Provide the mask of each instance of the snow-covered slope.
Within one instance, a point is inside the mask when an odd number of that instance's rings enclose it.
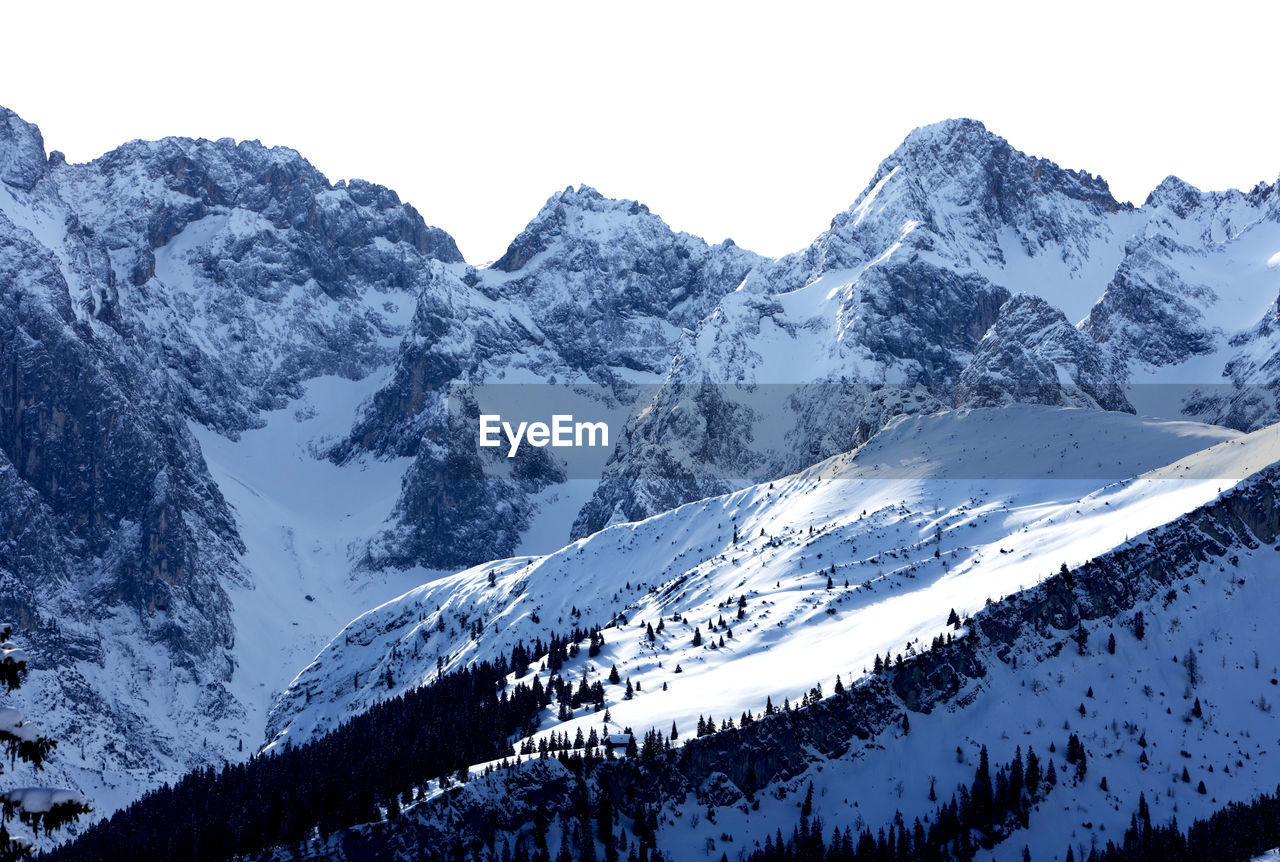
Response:
[[[1192,423],[1145,420],[1122,413],[1016,406],[899,419],[862,448],[778,481],[681,507],[644,521],[612,527],[548,556],[503,560],[432,582],[354,620],[293,682],[272,711],[267,739],[304,738],[381,699],[430,680],[438,670],[508,655],[518,641],[529,645],[576,627],[604,626],[623,615],[629,624],[606,631],[607,648],[587,666],[593,676],[613,665],[642,688],[630,701],[615,686],[607,701],[619,725],[692,725],[700,712],[735,714],[766,699],[797,698],[818,681],[861,675],[876,655],[933,638],[953,607],[963,613],[1037,583],[1064,562],[1079,564],[1210,499],[1223,487],[1280,458],[1280,435],[1269,429],[1236,441],[1237,433]],[[645,629],[661,620],[665,630],[649,643]],[[695,628],[701,629],[704,646],[691,646]],[[737,599],[745,597],[747,614],[739,621]]]
[[[548,595],[574,600],[589,623],[586,600],[618,591],[627,621],[605,631],[606,647],[596,659],[581,653],[558,671],[567,680],[602,678],[614,663],[636,691],[605,685],[610,724],[591,706],[565,723],[548,719],[542,731],[679,729],[683,742],[703,717],[727,718],[831,690],[837,673],[851,692],[802,717],[786,715],[699,744],[662,780],[620,792],[631,818],[646,804],[657,816],[657,845],[670,860],[755,850],[777,829],[788,835],[811,783],[813,811],[827,827],[878,830],[902,814],[909,825],[970,780],[984,745],[994,765],[1034,749],[1059,778],[1023,829],[983,859],[1006,858],[1028,845],[1035,859],[1052,859],[1121,837],[1143,794],[1154,823],[1188,820],[1275,787],[1273,685],[1269,617],[1277,595],[1272,544],[1280,537],[1279,428],[1239,436],[1185,423],[1150,423],[1120,414],[1019,407],[898,421],[861,451],[786,480],[606,531],[550,557],[495,568],[492,588],[484,572],[466,573],[472,583],[424,588],[361,617],[294,685],[317,685],[290,731],[325,718],[323,666],[388,678],[414,670],[404,658],[431,624],[437,603],[447,615],[461,596],[509,592],[515,575],[540,614],[560,613]],[[391,857],[416,841],[475,839],[474,824],[489,822],[515,843],[521,818],[505,794],[537,800],[546,817],[571,816],[572,800],[551,790],[564,774],[558,763],[537,760],[483,777],[448,795],[433,781],[403,818],[322,843],[337,859],[361,849]],[[1141,451],[1173,463],[1071,499],[1114,466],[1082,457],[1072,444],[1091,438],[1114,456]],[[682,512],[708,508],[738,519],[740,542],[730,545],[677,527]],[[624,556],[649,558],[641,571],[607,564],[592,553],[614,533],[633,536],[639,547]],[[660,570],[662,560],[682,557],[683,572],[634,598],[620,581]],[[1044,432],[1036,449],[1015,434],[993,435],[990,418],[1012,413]],[[501,613],[485,622],[490,637],[461,656],[475,657],[513,624]],[[884,676],[867,673],[879,654],[906,655],[908,665]],[[872,565],[881,570],[867,582],[844,587],[840,574]],[[1067,762],[1070,735],[1083,743],[1087,773]],[[754,543],[741,538],[763,523],[777,529]],[[1051,467],[1060,478],[1027,480],[1029,469]],[[999,456],[996,478],[968,478]],[[384,663],[363,669],[359,660],[389,649]],[[645,627],[661,617],[666,629],[650,643]],[[953,635],[960,653],[938,647],[933,638]],[[935,524],[944,524],[938,558],[931,554]],[[1037,588],[1065,562],[1074,572]],[[702,648],[688,642],[694,624],[704,633]],[[950,609],[975,620],[948,626]],[[837,565],[833,588],[826,588],[829,560]],[[746,597],[744,617],[737,619],[735,595]],[[936,457],[901,459],[926,447]],[[900,478],[865,478],[894,468]],[[739,556],[726,566],[716,551]]]

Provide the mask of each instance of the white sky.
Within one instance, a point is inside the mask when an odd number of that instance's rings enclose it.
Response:
[[[1204,188],[1247,187],[1280,174],[1280,112],[1274,51],[1280,4],[1216,2],[1179,10],[1177,3],[1073,2],[1036,12],[1040,4],[739,2],[427,3],[348,2],[343,4],[226,0],[215,3],[7,3],[0,24],[0,102],[41,126],[47,146],[82,162],[131,138],[173,135],[250,138],[297,148],[332,179],[360,176],[389,186],[453,236],[473,264],[494,259],[554,190],[585,181],[610,196],[638,198],[677,228],[775,255],[804,246],[856,197],[879,163],[913,127],[951,116],[976,116],[1020,149],[1105,176],[1118,197],[1138,202],[1169,172]]]

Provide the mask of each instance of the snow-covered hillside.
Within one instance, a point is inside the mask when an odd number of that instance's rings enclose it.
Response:
[[[469,662],[508,655],[515,644],[626,618],[628,624],[606,631],[608,645],[599,657],[562,672],[569,678],[607,673],[612,664],[641,689],[629,700],[615,687],[607,702],[618,725],[693,726],[699,713],[736,714],[771,697],[798,699],[816,682],[861,676],[878,655],[931,642],[953,608],[962,614],[1039,582],[1064,563],[1079,564],[1207,501],[1222,488],[1280,458],[1280,432],[1270,428],[1245,438],[1225,429],[1185,422],[1146,420],[1121,413],[1019,406],[901,418],[863,447],[773,483],[680,507],[647,520],[612,527],[547,556],[498,561],[435,581],[361,616],[337,636],[290,686],[272,712],[267,734],[272,743],[329,729],[345,716]],[[649,642],[645,632],[661,620],[664,630]],[[574,722],[584,726],[599,719],[587,714]],[[746,616],[737,619],[739,598],[745,599]],[[691,645],[697,628],[704,646]]]
[[[658,846],[669,859],[696,859],[713,850],[736,858],[797,823],[797,808],[812,785],[812,813],[827,826],[874,832],[902,813],[909,825],[972,778],[982,747],[995,765],[1035,751],[1058,782],[1032,812],[1027,826],[983,859],[1016,858],[1025,844],[1035,859],[1081,858],[1094,846],[1119,839],[1144,796],[1154,824],[1206,816],[1229,801],[1246,801],[1275,787],[1275,689],[1269,618],[1280,587],[1273,575],[1274,542],[1280,537],[1275,464],[1280,459],[1280,428],[1215,441],[1200,425],[1161,426],[1116,414],[1015,407],[1025,427],[1051,428],[1052,447],[1037,451],[991,432],[988,419],[1011,409],[902,420],[858,453],[766,487],[610,529],[558,555],[531,562],[556,570],[525,582],[526,595],[586,600],[639,573],[603,563],[592,552],[612,533],[634,532],[656,572],[662,558],[689,556],[689,543],[704,539],[704,550],[739,552],[740,582],[713,579],[727,567],[714,557],[629,603],[594,659],[581,654],[558,671],[566,680],[597,679],[614,663],[635,694],[627,699],[620,685],[605,685],[611,724],[591,706],[566,723],[548,717],[543,732],[679,730],[682,743],[702,721],[831,695],[837,673],[852,695],[824,702],[828,711],[769,719],[675,761],[676,774],[635,793],[655,806]],[[487,811],[503,811],[498,839],[519,840],[507,793],[533,799],[565,775],[557,762],[530,761],[449,792],[433,781],[403,820],[322,843],[338,859],[362,849],[401,859],[394,849],[446,835],[473,841]],[[1212,445],[1120,483],[1109,483],[1073,500],[1083,478],[977,480],[994,491],[977,490],[972,479],[935,477],[919,487],[941,491],[938,513],[913,514],[930,499],[907,488],[911,479],[864,479],[857,461],[882,456],[870,463],[897,462],[907,440],[929,444],[928,426],[971,424],[948,453],[944,436],[938,459],[968,469],[1003,452],[1009,476],[1023,475],[1029,462],[1098,478],[1096,461],[1082,462],[1070,444],[1093,435],[1109,452],[1146,451],[1154,458]],[[486,579],[432,595],[426,588],[361,617],[295,685],[324,681],[311,673],[389,648],[404,655],[437,601],[446,613],[459,594],[484,592]],[[683,511],[712,505],[739,515],[739,526],[798,524],[778,541],[712,548],[704,538],[675,528]],[[883,571],[869,583],[826,587],[827,559],[839,573],[863,566],[867,541]],[[883,676],[867,672],[881,651],[908,664]],[[868,514],[841,525],[832,516],[868,502]],[[943,523],[940,557],[930,554],[930,526]],[[969,496],[956,509],[946,509],[948,484]],[[935,636],[956,636],[964,655],[937,646]],[[903,472],[917,478],[936,472],[922,459]],[[308,717],[324,722],[325,708],[300,711],[294,734]],[[667,630],[650,643],[645,626],[661,618]],[[384,665],[364,672],[402,674],[412,663]],[[1085,752],[1085,769],[1067,752],[1075,736]],[[495,591],[509,587],[510,568],[495,569]],[[1075,572],[1035,588],[1065,562]],[[695,624],[705,641],[693,648],[688,633]],[[709,620],[723,613],[733,638]],[[1062,483],[1061,496],[1044,493],[1044,486]],[[966,624],[947,625],[953,607]],[[882,510],[871,487],[884,484]],[[747,597],[739,620],[734,595]],[[813,516],[819,527],[809,535],[805,521]]]

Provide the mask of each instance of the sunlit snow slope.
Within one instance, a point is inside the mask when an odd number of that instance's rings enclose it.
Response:
[[[962,615],[1042,580],[1062,564],[1080,564],[1211,499],[1222,489],[1280,458],[1280,436],[1273,428],[1247,435],[1196,423],[1146,420],[1128,414],[1023,406],[899,419],[864,447],[777,482],[691,504],[637,523],[618,525],[547,556],[502,560],[427,584],[358,618],[336,636],[275,704],[268,725],[268,742],[309,737],[378,700],[430,680],[437,671],[507,654],[518,643],[625,618],[626,624],[607,629],[604,653],[589,661],[584,654],[560,672],[568,679],[606,675],[612,664],[639,689],[626,701],[621,686],[606,686],[611,717],[619,727],[693,726],[700,714],[731,715],[805,693],[817,682],[856,678],[869,669],[876,654],[911,652],[940,632],[952,607]],[[645,627],[662,619],[664,631],[650,645]],[[599,723],[599,715],[581,715],[570,724]],[[704,645],[692,647],[694,628],[700,629]],[[737,619],[738,598],[747,600],[743,619]]]

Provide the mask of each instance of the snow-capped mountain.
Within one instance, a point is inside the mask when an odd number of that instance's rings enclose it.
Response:
[[[106,811],[199,764],[221,763],[255,747],[264,701],[315,647],[303,637],[299,652],[265,650],[266,664],[242,670],[251,620],[244,599],[280,576],[272,567],[245,567],[262,549],[245,545],[241,532],[261,533],[243,501],[231,508],[223,491],[237,495],[243,484],[212,476],[199,440],[226,442],[262,426],[288,403],[291,425],[310,379],[365,377],[392,364],[431,262],[461,260],[451,239],[384,188],[359,181],[332,185],[294,151],[229,140],[134,142],[85,165],[67,165],[56,151],[46,158],[39,130],[7,111],[0,114],[0,158],[6,165],[0,196],[5,387],[0,402],[4,498],[0,604],[41,664],[23,697],[38,700],[50,732],[77,742],[57,764]],[[314,619],[312,636],[338,625],[368,601],[346,586],[342,600]],[[404,464],[382,483],[378,524],[389,510]],[[324,592],[313,582],[296,591],[295,610],[308,592]],[[268,544],[287,547],[292,537],[282,529]],[[355,411],[348,404],[339,421],[348,428]],[[334,548],[347,578],[346,547]]]
[[[727,242],[716,246],[674,231],[640,203],[607,199],[585,186],[556,193],[497,263],[483,270],[436,267],[430,289],[422,292],[410,335],[403,342],[390,379],[370,400],[347,439],[332,451],[339,464],[363,454],[413,456],[390,528],[370,545],[368,566],[458,566],[514,552],[537,511],[533,495],[562,477],[553,464],[524,465],[525,481],[495,481],[475,444],[475,427],[450,428],[449,385],[585,385],[591,397],[613,407],[629,405],[636,397],[632,384],[655,383],[663,379],[681,334],[696,323],[762,259]]]
[[[21,694],[64,744],[53,767],[105,812],[186,771],[313,735],[397,692],[556,631],[610,625],[603,654],[640,688],[612,705],[615,728],[696,720],[695,709],[759,709],[759,694],[797,698],[838,671],[851,684],[873,654],[939,633],[938,610],[968,611],[1035,585],[1064,562],[1082,564],[1191,511],[1276,458],[1252,432],[1275,420],[1280,241],[1276,186],[1208,194],[1170,177],[1139,208],[1114,200],[1102,179],[1023,154],[973,120],[948,121],[913,131],[812,246],[777,260],[674,231],[643,205],[574,187],[554,195],[496,263],[478,268],[391,190],[360,180],[330,182],[294,150],[226,139],[135,141],[83,165],[46,151],[38,129],[0,108],[0,611],[41,664]],[[475,421],[487,386],[512,386],[598,408],[618,421],[610,461],[585,477],[542,449],[513,458],[475,446]],[[617,641],[640,620],[665,627],[653,640]],[[814,677],[789,688],[778,683],[795,666]],[[830,635],[858,645],[823,659]],[[744,627],[725,596],[748,599]],[[594,722],[577,715],[556,732]],[[1203,468],[1200,480],[1165,480]]]
[[[530,523],[540,508],[565,509],[556,492],[536,496],[558,473],[535,459],[527,480],[454,482],[444,506],[433,506],[450,447],[442,388],[457,381],[660,380],[677,339],[760,260],[730,243],[715,247],[671,230],[639,203],[608,200],[586,187],[556,194],[498,266],[480,272],[463,262],[452,239],[383,187],[359,180],[331,183],[295,151],[227,140],[134,141],[82,166],[48,154],[38,129],[6,110],[0,116],[0,208],[7,382],[0,405],[5,510],[0,610],[16,621],[42,666],[22,696],[40,699],[51,732],[79,743],[53,767],[90,792],[103,812],[196,765],[240,758],[256,747],[269,700],[344,621],[429,576],[420,566],[454,566],[512,552],[542,527]],[[571,510],[558,520],[556,547],[567,534]]]
[[[808,249],[759,268],[680,344],[664,394],[632,422],[602,485],[573,528],[584,536],[614,521],[640,518],[706,493],[724,491],[738,464],[707,456],[704,434],[726,410],[758,422],[762,410],[737,391],[765,384],[824,384],[777,399],[799,401],[766,409],[768,423],[788,422],[783,445],[742,440],[733,457],[754,462],[756,479],[779,476],[858,444],[899,412],[1014,401],[1073,404],[1195,418],[1248,430],[1274,420],[1267,368],[1275,353],[1272,325],[1280,282],[1280,233],[1275,186],[1260,185],[1249,193],[1202,193],[1170,177],[1137,209],[1113,200],[1103,180],[1024,155],[974,121],[960,120],[918,129],[882,164],[865,192]],[[716,398],[689,398],[689,384],[722,384]]]

